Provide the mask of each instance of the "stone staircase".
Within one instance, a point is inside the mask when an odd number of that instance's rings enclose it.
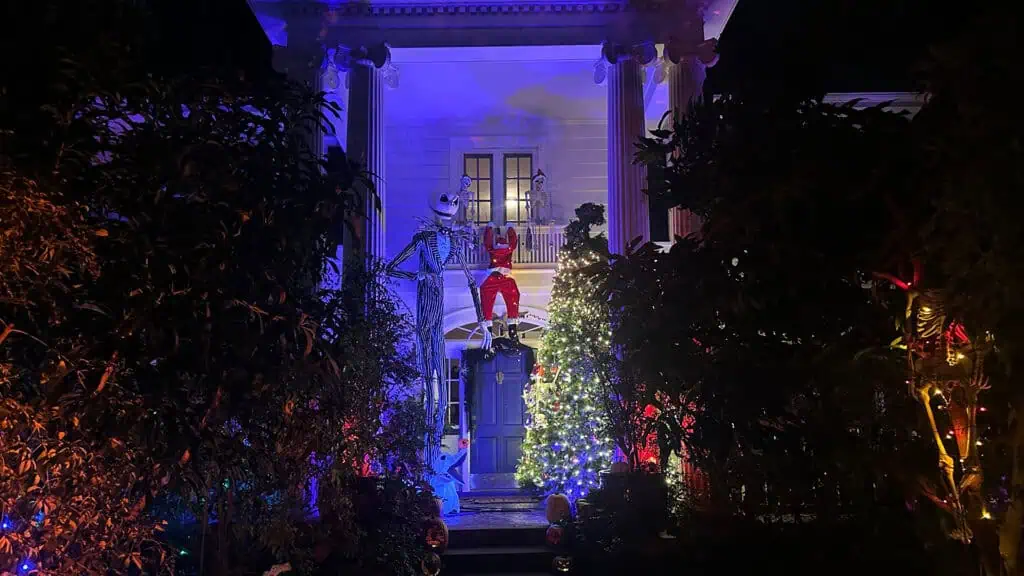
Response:
[[[500,575],[511,576],[538,576],[550,573],[553,555],[545,546],[546,523],[540,498],[517,491],[495,490],[465,494],[460,497],[462,510],[459,515],[446,518],[449,528],[449,548],[442,557],[443,563],[442,576]]]

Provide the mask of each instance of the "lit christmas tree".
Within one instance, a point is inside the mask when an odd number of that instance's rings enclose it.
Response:
[[[586,203],[576,210],[577,218],[566,228],[567,244],[560,253],[549,306],[548,326],[542,339],[533,379],[525,395],[527,410],[530,415],[516,477],[519,485],[539,487],[545,494],[562,493],[575,500],[600,484],[600,472],[610,467],[614,443],[607,433],[608,422],[602,411],[596,383],[604,374],[603,366],[610,353],[608,309],[594,297],[594,288],[581,272],[582,268],[598,262],[604,237],[590,238],[590,226],[603,224],[603,207]]]

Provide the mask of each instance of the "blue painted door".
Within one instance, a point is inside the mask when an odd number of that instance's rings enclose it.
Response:
[[[529,378],[526,354],[510,355],[498,352],[491,360],[478,363],[475,369],[475,395],[473,407],[476,426],[471,445],[472,474],[511,474],[515,472],[525,434],[525,403],[523,399],[523,389]]]

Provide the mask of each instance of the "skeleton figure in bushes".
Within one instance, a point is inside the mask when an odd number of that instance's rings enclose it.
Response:
[[[472,233],[452,227],[452,222],[459,209],[459,195],[442,193],[430,200],[432,218],[424,221],[412,240],[387,266],[389,276],[417,281],[416,326],[416,340],[419,364],[424,381],[427,415],[437,434],[443,433],[449,398],[448,381],[444,373],[445,350],[443,329],[444,291],[443,273],[450,262],[458,262],[463,270],[472,296],[478,321],[484,337],[484,348],[490,348],[491,336],[484,323],[479,290],[464,258],[465,249],[472,245]],[[432,464],[440,455],[439,439],[432,439],[426,447],[425,461]],[[414,254],[419,256],[418,272],[401,271],[396,268]]]

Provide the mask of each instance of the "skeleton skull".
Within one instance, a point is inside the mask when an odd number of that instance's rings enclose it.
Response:
[[[451,194],[443,192],[432,198],[430,204],[431,209],[435,217],[445,222],[452,220],[458,212],[459,206],[459,196],[455,194]]]
[[[545,189],[546,179],[546,175],[540,170],[535,174],[532,180],[533,186],[533,191],[539,193],[543,193]]]

